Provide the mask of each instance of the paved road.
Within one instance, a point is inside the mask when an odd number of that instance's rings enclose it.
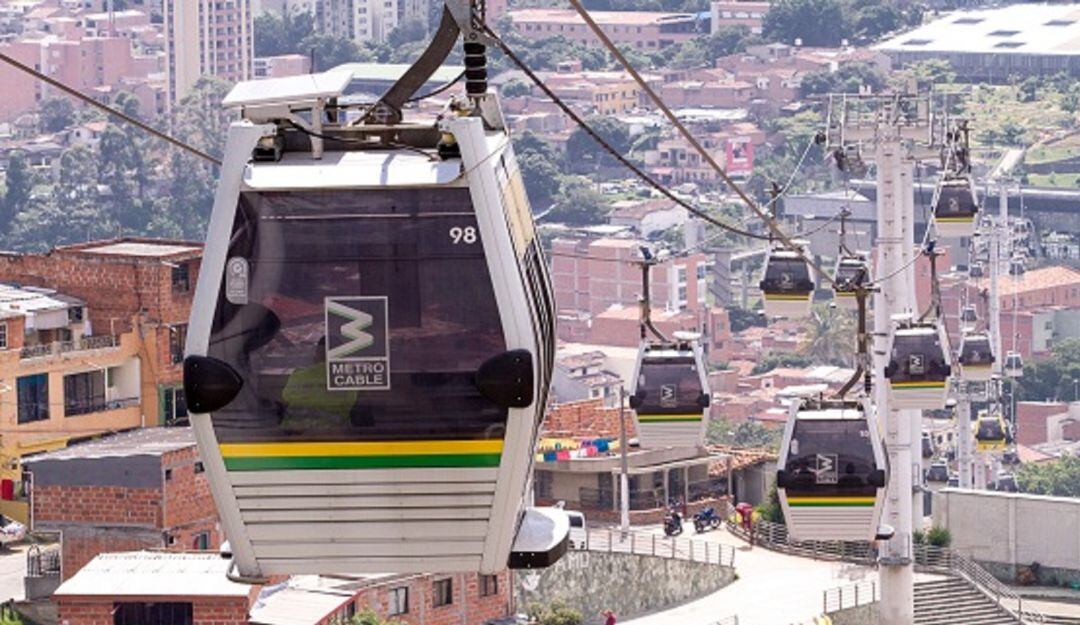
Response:
[[[9,599],[20,600],[24,599],[24,590],[23,581],[26,565],[25,552],[27,548],[24,544],[0,551],[0,603]]]
[[[787,625],[795,623],[809,623],[814,616],[821,613],[823,590],[877,578],[874,569],[844,563],[820,561],[785,555],[758,547],[751,549],[742,541],[721,529],[699,536],[705,539],[733,545],[736,549],[736,569],[739,579],[718,592],[671,609],[626,621],[623,625],[706,625],[732,615],[738,615],[740,625]],[[694,535],[690,525],[684,535]],[[917,576],[917,579],[929,579],[933,576]]]

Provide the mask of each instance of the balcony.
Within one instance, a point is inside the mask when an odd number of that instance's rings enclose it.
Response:
[[[56,342],[23,347],[20,352],[20,359],[32,359],[53,356],[82,351],[103,349],[119,347],[119,337],[108,335],[82,337],[77,340]]]
[[[129,397],[127,398],[103,399],[97,399],[89,401],[82,401],[65,404],[65,416],[69,417],[121,409],[140,405],[140,397]]]

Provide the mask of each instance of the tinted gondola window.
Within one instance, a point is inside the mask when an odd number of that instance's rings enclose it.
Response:
[[[210,343],[209,355],[229,363],[246,382],[237,398],[212,416],[219,439],[226,442],[281,440],[391,440],[502,437],[507,413],[479,394],[473,377],[480,364],[506,350],[499,313],[467,188],[365,192],[247,193],[241,197]],[[354,361],[373,355],[376,366],[337,367],[338,361]],[[232,267],[243,279],[229,279]]]
[[[796,422],[785,468],[791,480],[786,488],[788,496],[807,494],[816,496],[847,495],[873,496],[877,489],[868,482],[869,475],[876,469],[868,422],[859,418],[846,421],[824,421],[802,420]]]
[[[979,421],[976,436],[977,440],[984,441],[1003,440],[1006,436],[999,420],[992,418],[984,418]]]
[[[685,414],[700,413],[703,409],[698,402],[702,392],[702,388],[694,358],[673,358],[651,361],[646,358],[641,365],[636,392],[643,402],[637,410],[638,414]]]
[[[794,292],[799,293],[812,291],[814,287],[806,261],[799,257],[789,257],[775,256],[768,259],[765,273],[760,285],[761,289],[768,292]]]
[[[894,339],[889,369],[885,373],[892,382],[932,380],[942,380],[949,376],[950,369],[936,331],[915,333],[897,334]]]

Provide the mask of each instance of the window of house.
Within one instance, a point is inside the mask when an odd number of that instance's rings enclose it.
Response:
[[[106,409],[106,370],[96,370],[94,371],[65,375],[63,379],[64,385],[64,413],[66,417],[82,415],[100,411]]]
[[[205,470],[204,464],[200,461],[194,462],[194,474],[202,474]]]
[[[480,575],[479,580],[479,592],[481,597],[486,597],[498,594],[498,575]]]
[[[189,263],[181,263],[172,267],[171,275],[172,289],[177,292],[186,292],[190,290]]]
[[[389,615],[391,616],[409,613],[408,587],[398,587],[390,589],[389,602]]]
[[[163,404],[162,419],[165,424],[169,424],[187,416],[186,402],[182,388],[166,388],[162,390]]]
[[[36,374],[17,378],[17,399],[18,409],[17,419],[20,424],[27,423],[49,419],[48,374]]]
[[[113,625],[193,625],[193,604],[189,602],[143,602],[121,603],[114,603],[113,614]]]
[[[6,322],[0,322],[0,349],[7,349],[8,345],[7,340],[7,326]]]
[[[434,594],[433,601],[434,607],[450,606],[453,602],[452,578],[446,578],[444,579],[436,580],[433,585]]]
[[[193,548],[196,550],[209,550],[210,540],[209,532],[200,532],[195,535],[193,541]]]
[[[168,481],[172,479],[173,472],[172,469],[166,469],[164,473],[164,479]]]
[[[83,321],[84,317],[84,308],[81,306],[72,306],[67,309],[69,323],[79,323]]]
[[[187,323],[170,326],[169,335],[171,364],[178,364],[182,362],[184,357],[184,346],[186,341]]]

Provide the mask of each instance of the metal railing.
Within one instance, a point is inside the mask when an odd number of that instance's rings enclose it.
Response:
[[[68,341],[60,341],[23,347],[20,351],[20,359],[26,359],[38,358],[80,351],[102,349],[117,347],[119,342],[117,337],[110,335],[80,337],[76,340]]]
[[[652,533],[632,530],[624,533],[617,529],[595,528],[587,528],[585,544],[576,547],[579,549],[598,552],[631,554],[712,564],[734,568],[736,551],[733,546],[699,539],[678,537],[669,537]]]
[[[1041,612],[1024,606],[1022,597],[1011,588],[996,578],[973,560],[953,550],[927,545],[916,544],[914,548],[915,566],[920,569],[948,574],[965,579],[969,584],[983,593],[1009,614],[1023,623],[1045,623],[1045,617]]]
[[[828,614],[838,611],[870,604],[880,599],[879,590],[876,581],[866,581],[828,589],[823,592],[823,613]]]
[[[1023,605],[1022,597],[971,559],[955,551],[945,548],[916,544],[913,548],[914,563],[917,569],[959,577],[983,593],[1009,614],[1023,623],[1045,623],[1045,617],[1039,612]],[[877,561],[877,550],[868,542],[812,541],[789,541],[786,526],[766,521],[758,521],[754,523],[753,543],[781,552],[818,559],[831,559],[873,566]],[[730,509],[726,519],[728,529],[736,536],[749,541],[749,533],[736,520]]]
[[[140,405],[140,397],[130,397],[128,398],[100,399],[89,401],[69,403],[65,403],[65,416],[76,416],[100,412],[120,409]]]
[[[61,571],[61,556],[59,548],[51,548],[43,550],[37,545],[33,545],[27,552],[27,562],[26,577],[40,577],[59,576]]]

